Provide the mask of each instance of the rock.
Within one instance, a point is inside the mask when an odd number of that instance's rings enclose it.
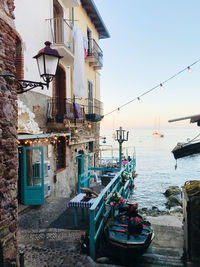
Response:
[[[179,199],[177,199],[179,198],[173,195],[171,195],[170,197],[169,195],[168,201],[167,199],[166,206],[170,209],[171,207],[180,206],[181,206],[181,203]]]
[[[160,212],[159,211],[158,207],[154,206],[152,206],[152,210],[156,211]]]
[[[181,193],[181,189],[177,186],[171,186],[165,191],[164,195],[167,197],[171,196],[172,195],[177,195]]]
[[[170,208],[170,212],[169,210],[170,214],[178,213],[182,213],[183,211],[182,207],[178,206]]]
[[[102,258],[98,258],[96,261],[96,262],[104,264],[102,263],[109,263],[109,258],[105,257],[100,257]]]

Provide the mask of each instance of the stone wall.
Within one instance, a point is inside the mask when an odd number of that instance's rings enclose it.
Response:
[[[10,87],[11,85],[8,79],[6,83],[3,78],[0,78],[0,266],[18,266],[17,253],[17,210],[18,204],[16,196],[17,196],[17,186],[18,158],[16,136],[17,114],[17,95],[14,89]],[[12,28],[14,24],[13,21],[13,17],[14,1],[10,0],[0,0],[0,73],[15,73],[15,58],[16,36],[15,30]]]

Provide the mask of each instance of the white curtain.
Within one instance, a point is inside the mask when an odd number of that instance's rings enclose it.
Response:
[[[80,97],[80,98],[84,96],[84,84],[85,86],[84,79],[84,52],[83,35],[79,27],[77,26],[75,26],[73,30],[74,40],[74,63],[73,82],[73,92],[75,96]]]

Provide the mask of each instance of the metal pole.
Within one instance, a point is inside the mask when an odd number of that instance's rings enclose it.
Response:
[[[122,143],[119,143],[119,167],[121,171],[122,165]]]

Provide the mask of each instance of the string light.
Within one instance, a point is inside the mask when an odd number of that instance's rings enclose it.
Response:
[[[191,67],[195,65],[200,62],[200,59],[197,60],[185,68],[176,73],[167,79],[162,82],[158,85],[154,86],[154,87],[146,91],[137,97],[132,99],[119,107],[105,114],[104,117],[111,114],[112,113],[116,111],[118,111],[123,107],[128,105],[146,95],[158,88],[162,86],[163,89],[163,84],[164,84],[173,79],[184,72],[187,71],[191,72]]]
[[[162,89],[164,88],[164,87],[162,83],[160,85],[161,90]]]
[[[21,143],[22,142],[26,145],[30,144],[31,145],[35,143],[36,144],[47,143],[49,142],[55,144],[57,140],[58,143],[59,141],[59,137],[55,136],[53,137],[49,137],[38,139],[40,138],[30,140],[30,139],[25,140],[21,140],[21,141],[20,143],[20,140],[16,140],[17,144],[19,144],[20,146]],[[64,133],[62,136],[64,137],[66,142],[68,141],[67,136],[68,135]]]
[[[75,135],[76,134],[78,133],[78,129],[76,127],[74,130]]]
[[[89,122],[88,124],[88,128],[91,129],[92,127],[92,126]]]

